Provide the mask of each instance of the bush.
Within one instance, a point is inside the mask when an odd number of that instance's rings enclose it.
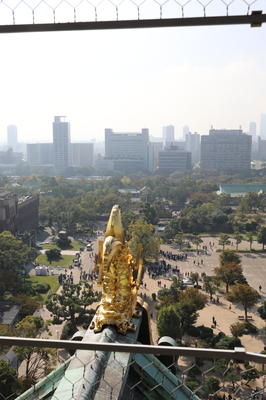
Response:
[[[51,288],[50,284],[46,283],[38,283],[34,288],[37,293],[47,293],[50,289]]]
[[[229,349],[233,350],[236,347],[242,347],[242,345],[240,339],[235,337],[225,336],[223,337],[222,337],[216,345],[215,347],[218,349]]]
[[[186,386],[192,391],[194,391],[199,386],[199,382],[198,381],[194,381],[190,380],[192,381],[185,381]]]
[[[245,323],[237,322],[233,324],[230,327],[231,334],[235,337],[239,337],[245,334]]]
[[[209,339],[213,337],[213,329],[206,327],[203,325],[196,327],[195,326],[191,326],[188,330],[188,334],[191,336],[196,337],[198,337],[203,340]]]

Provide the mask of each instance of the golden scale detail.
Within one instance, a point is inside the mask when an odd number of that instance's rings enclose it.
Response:
[[[100,332],[105,325],[115,325],[119,333],[125,334],[129,330],[135,330],[135,326],[132,322],[132,316],[139,316],[136,310],[137,298],[137,292],[140,284],[142,268],[142,260],[141,258],[142,246],[138,244],[136,261],[133,259],[126,241],[124,231],[122,224],[121,210],[119,206],[115,204],[111,211],[103,241],[99,240],[98,244],[99,250],[96,260],[96,265],[99,270],[99,275],[98,284],[102,284],[102,296],[101,301],[91,325],[91,329],[94,329],[94,333]],[[137,276],[135,280],[133,278],[133,271]]]

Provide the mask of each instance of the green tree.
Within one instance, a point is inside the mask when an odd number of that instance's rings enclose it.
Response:
[[[30,260],[32,253],[31,249],[27,246],[21,241],[16,239],[10,232],[5,231],[0,234],[0,297],[3,296],[6,291],[10,291],[12,293],[19,293],[23,290],[24,274],[24,265]]]
[[[260,375],[258,371],[255,367],[253,367],[250,365],[249,364],[246,368],[246,371],[242,374],[242,378],[246,380],[246,384],[248,385],[250,381],[257,379],[261,376]]]
[[[243,238],[243,237],[240,233],[236,233],[234,236],[234,238],[236,242],[236,251],[238,251],[238,247],[241,242],[242,242]]]
[[[248,309],[254,306],[257,302],[260,296],[258,292],[247,284],[238,284],[233,286],[232,285],[229,297],[230,301],[240,304],[243,306],[245,315],[245,320],[247,323],[247,315]]]
[[[180,252],[182,250],[182,246],[184,241],[184,237],[183,233],[178,233],[175,237],[175,242],[179,247]]]
[[[261,227],[258,231],[257,235],[257,239],[258,243],[262,244],[262,248],[264,252],[264,247],[266,243],[266,227]]]
[[[50,264],[53,262],[51,261],[58,261],[62,258],[61,253],[62,252],[58,249],[54,248],[50,249],[45,251],[45,252],[47,259]]]
[[[164,288],[159,290],[158,293],[158,298],[160,301],[160,306],[162,306],[163,307],[172,305],[178,302],[180,297],[180,290],[177,284],[173,283],[172,283],[170,287],[171,288]]]
[[[204,290],[208,293],[209,293],[210,297],[210,301],[212,300],[214,293],[215,295],[216,290],[216,286],[215,284],[212,276],[204,276],[203,279],[204,284],[203,285]]]
[[[190,303],[194,306],[195,310],[200,310],[204,308],[207,303],[207,298],[205,294],[201,293],[198,289],[194,288],[188,288],[185,290],[180,292],[180,302],[185,303]]]
[[[92,286],[87,282],[82,282],[78,284],[74,284],[64,283],[62,293],[53,294],[47,299],[46,306],[53,316],[52,322],[55,324],[60,324],[65,321],[70,321],[73,328],[77,328],[77,322],[85,315],[94,313],[94,310],[88,310],[87,307],[93,303],[99,300],[100,296],[98,292],[94,292]]]
[[[173,239],[180,230],[180,223],[178,219],[172,219],[165,227],[165,229],[163,235],[166,240]]]
[[[211,394],[217,391],[220,387],[220,382],[218,378],[214,377],[208,377],[203,387],[203,388],[207,395]]]
[[[156,214],[156,210],[150,203],[146,203],[140,208],[140,212],[144,215],[144,217],[149,224],[155,225],[158,221],[157,212]]]
[[[158,317],[157,328],[160,336],[170,336],[176,339],[180,338],[182,333],[180,327],[180,320],[179,316],[176,312],[174,307],[170,306],[168,307],[164,307],[159,310]]]
[[[195,272],[193,272],[190,274],[190,278],[194,284],[195,283],[197,285],[198,285],[199,279],[199,273]]]
[[[241,378],[237,372],[237,371],[231,368],[225,373],[224,378],[224,380],[230,382],[232,385],[233,389],[235,389],[235,383],[239,381]]]
[[[154,231],[154,227],[150,224],[143,218],[139,218],[133,223],[129,227],[128,234],[130,238],[129,245],[132,252],[136,258],[137,252],[137,245],[142,243],[143,249],[142,255],[144,260],[157,259],[159,254],[160,239],[159,238]]]
[[[229,263],[241,264],[241,261],[240,256],[233,251],[229,250],[226,250],[221,253],[219,257],[220,262],[220,266],[222,266]]]
[[[27,347],[15,346],[14,349],[17,355],[19,361],[25,361],[26,365],[25,372],[25,379],[31,383],[36,383],[41,374],[46,374],[49,369],[54,361],[55,351],[50,349],[43,348]],[[47,329],[47,326],[44,321],[41,317],[32,316],[28,316],[16,324],[15,330],[17,336],[33,338],[37,337],[41,332]]]
[[[192,242],[192,243],[196,245],[196,249],[198,253],[198,251],[199,246],[202,242],[203,244],[203,241],[199,235],[193,235]]]
[[[14,395],[18,395],[18,391],[20,387],[20,386],[15,369],[11,368],[8,362],[5,361],[0,359],[0,394],[3,399],[12,398],[12,400]]]
[[[250,251],[252,251],[253,237],[253,233],[248,233],[247,235],[247,239],[250,245]]]
[[[234,284],[240,280],[241,280],[243,276],[243,272],[242,267],[238,264],[231,262],[230,263],[214,268],[215,275],[218,279],[225,283],[226,288],[226,292],[227,294],[229,290],[229,286]]]
[[[224,252],[224,250],[225,246],[230,244],[230,239],[229,241],[230,237],[229,236],[225,234],[221,234],[219,240],[219,245],[221,245]]]
[[[197,315],[195,304],[189,301],[181,301],[175,305],[175,310],[180,320],[180,327],[182,334],[182,335],[197,321],[198,313]]]

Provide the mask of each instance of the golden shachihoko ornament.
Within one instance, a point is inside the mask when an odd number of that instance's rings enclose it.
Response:
[[[104,240],[98,242],[99,246],[99,252],[96,261],[97,266],[99,269],[99,278],[98,283],[102,285],[102,296],[101,301],[91,325],[91,329],[95,332],[100,332],[105,325],[115,325],[120,333],[125,334],[129,330],[134,330],[135,326],[131,321],[133,314],[136,314],[137,292],[140,283],[142,267],[141,252],[141,245],[138,245],[138,253],[135,261],[130,253],[128,245],[125,240],[125,236],[122,224],[121,211],[120,206],[114,205],[111,211],[106,230]],[[133,271],[136,271],[137,277],[134,281],[133,277]]]

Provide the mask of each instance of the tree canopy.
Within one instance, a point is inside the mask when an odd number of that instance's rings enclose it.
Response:
[[[21,291],[22,284],[24,271],[24,265],[28,262],[32,255],[32,249],[25,245],[22,241],[15,238],[10,232],[5,231],[0,234],[0,298],[6,291],[10,291],[12,293],[17,293]]]
[[[246,322],[247,320],[247,315],[248,309],[254,306],[257,302],[260,296],[258,292],[247,284],[238,284],[233,286],[232,286],[230,291],[229,298],[231,301],[242,305],[244,309],[245,317]]]
[[[150,224],[143,218],[139,218],[134,222],[129,225],[128,234],[130,238],[129,245],[132,252],[135,257],[137,254],[137,245],[142,243],[143,249],[143,254],[142,252],[143,259],[148,260],[153,259],[157,259],[159,254],[159,250],[160,240],[158,236],[154,231],[154,227]]]

